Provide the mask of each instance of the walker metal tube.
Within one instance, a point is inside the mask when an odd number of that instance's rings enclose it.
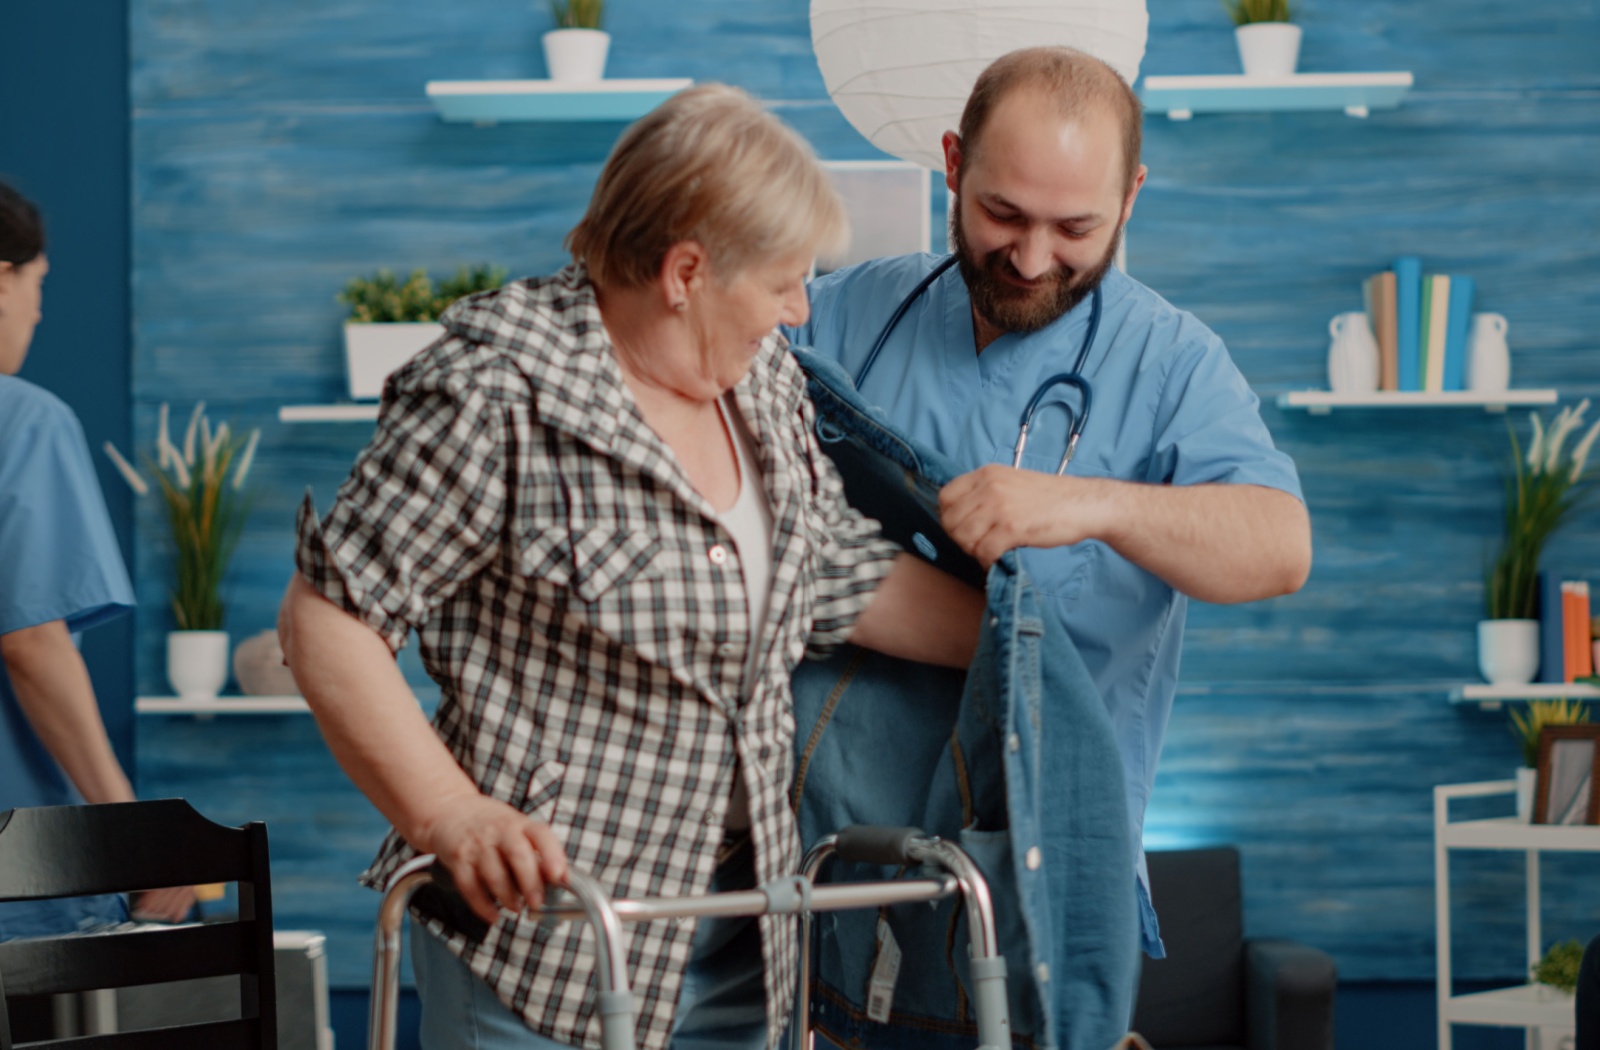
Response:
[[[798,978],[795,1005],[791,1023],[791,1050],[810,1050],[812,1044],[810,1018],[811,976],[812,912],[802,912],[798,948]],[[816,877],[823,863],[836,851],[837,835],[828,835],[823,837],[808,850],[802,862],[801,876],[813,885],[813,896],[821,887],[815,887]]]
[[[620,919],[614,906],[599,885],[588,875],[569,868],[566,887],[578,898],[595,933],[603,1050],[634,1050],[633,1029],[633,1007]]]
[[[417,889],[433,880],[429,870],[434,862],[433,856],[420,856],[403,865],[391,879],[380,904],[375,940],[373,982],[369,1016],[369,1050],[391,1050],[395,1046],[400,956],[400,931],[410,898]]]
[[[929,838],[914,845],[910,851],[921,859],[933,860],[954,874],[961,883],[967,911],[970,940],[969,970],[974,986],[974,1014],[979,1030],[980,1050],[1008,1050],[1011,1046],[1005,960],[1000,952],[992,902],[986,882],[976,863],[960,848],[939,838]]]

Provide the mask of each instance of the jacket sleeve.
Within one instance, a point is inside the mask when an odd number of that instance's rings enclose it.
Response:
[[[375,435],[340,488],[330,513],[319,524],[309,493],[297,513],[297,569],[320,593],[376,631],[395,652],[404,645],[407,635],[495,557],[502,545],[508,498],[503,466],[505,422],[500,406],[488,399],[464,371],[410,370],[386,392]]]

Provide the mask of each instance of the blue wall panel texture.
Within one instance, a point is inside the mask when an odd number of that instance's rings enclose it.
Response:
[[[279,404],[338,400],[344,383],[337,291],[352,274],[494,261],[521,275],[552,271],[620,124],[442,125],[423,98],[424,80],[543,76],[538,5],[351,1],[258,5],[236,0],[132,0],[133,420],[148,441],[159,403],[206,400],[214,416],[263,429],[254,513],[228,584],[235,640],[269,626],[292,563],[292,508],[309,486],[324,507],[369,432],[361,425],[280,425]],[[1150,846],[1236,841],[1243,849],[1249,931],[1302,938],[1330,950],[1351,980],[1417,980],[1433,975],[1431,786],[1509,776],[1516,756],[1503,716],[1447,705],[1448,685],[1474,679],[1482,568],[1498,524],[1506,420],[1474,411],[1360,411],[1317,417],[1266,408],[1267,425],[1300,466],[1316,532],[1316,570],[1300,595],[1245,607],[1194,607],[1178,702],[1149,820]],[[1514,8],[1482,0],[1351,0],[1304,6],[1303,71],[1414,69],[1418,85],[1400,109],[1357,121],[1338,113],[1205,115],[1181,124],[1152,113],[1145,127],[1150,177],[1130,226],[1130,272],[1214,326],[1262,396],[1325,384],[1326,324],[1333,313],[1360,308],[1358,281],[1400,254],[1421,254],[1431,270],[1474,275],[1482,308],[1508,316],[1517,385],[1559,386],[1568,400],[1598,392],[1600,206],[1600,4],[1534,0]],[[365,985],[373,897],[353,886],[384,824],[344,779],[306,718],[141,719],[140,790],[187,796],[217,818],[271,822],[281,922],[329,931],[335,984]],[[612,2],[612,76],[732,81],[770,102],[830,159],[878,156],[829,103],[810,51],[806,0]],[[1510,856],[1458,862],[1458,966],[1465,977],[1515,976],[1520,968],[1521,865]],[[1231,28],[1213,0],[1168,0],[1153,5],[1147,73],[1235,72]],[[137,509],[138,692],[162,693],[168,554],[156,506]],[[1585,937],[1600,930],[1591,866],[1561,857],[1547,865],[1548,934]],[[1600,580],[1600,548],[1592,515],[1580,518],[1551,551],[1550,564]]]

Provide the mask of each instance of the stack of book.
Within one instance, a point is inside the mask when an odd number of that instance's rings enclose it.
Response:
[[[1561,579],[1561,574],[1549,571],[1540,573],[1540,630],[1541,652],[1539,681],[1547,683],[1572,682],[1595,674],[1590,622],[1591,608],[1588,582]]]
[[[1395,391],[1445,391],[1466,389],[1468,338],[1475,285],[1471,277],[1423,273],[1421,258],[1409,256],[1396,259],[1394,267],[1363,281],[1363,297],[1380,353],[1379,389]]]

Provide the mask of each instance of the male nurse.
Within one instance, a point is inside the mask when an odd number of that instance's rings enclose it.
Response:
[[[968,470],[940,493],[942,523],[953,539],[985,565],[1015,547],[1029,576],[1068,628],[1110,712],[1123,762],[1136,849],[1175,692],[1187,600],[1246,602],[1292,593],[1304,584],[1311,562],[1310,526],[1293,462],[1274,447],[1255,397],[1215,333],[1112,265],[1147,171],[1140,162],[1141,110],[1137,97],[1108,65],[1068,48],[1035,48],[1009,53],[980,75],[956,131],[942,136],[955,262],[913,296],[942,260],[923,254],[876,260],[828,274],[810,283],[810,323],[786,332],[792,342],[834,357],[895,426]],[[1091,401],[1067,381],[1050,385],[1034,415],[1020,469],[1012,467],[1023,410],[1047,379],[1075,370],[1087,381]],[[1162,954],[1142,853],[1138,857],[1143,945],[1151,955]],[[1056,473],[1073,429],[1082,432],[1065,475]],[[1101,316],[1080,367],[1097,297]]]

